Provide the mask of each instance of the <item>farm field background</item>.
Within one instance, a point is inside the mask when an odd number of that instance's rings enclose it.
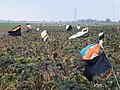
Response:
[[[27,29],[26,24],[22,23],[23,24],[19,23],[0,23],[0,33],[5,32],[12,30],[12,28],[13,28],[18,25],[20,25],[18,24],[22,25],[22,29],[24,30]],[[38,24],[32,24],[36,26]]]
[[[109,59],[109,60],[113,66],[116,75],[120,84],[120,32],[116,32],[116,27],[120,27],[120,25],[115,24],[88,25],[89,30],[88,34],[78,38],[69,40],[69,37],[74,34],[78,32],[80,30],[77,30],[76,25],[72,25],[73,27],[72,31],[66,31],[65,27],[64,25],[52,24],[47,24],[44,26],[40,24],[39,27],[39,31],[35,30],[38,25],[39,24],[33,24],[33,29],[29,32],[23,32],[22,36],[22,40],[21,42],[21,37],[17,37],[5,36],[0,37],[0,90],[118,90],[116,82],[111,70],[108,71],[98,76],[95,76],[92,82],[90,82],[85,78],[83,74],[84,72],[84,68],[82,69],[77,69],[77,67],[81,65],[83,63],[81,59],[81,55],[79,54],[80,50],[89,44],[94,43],[98,39],[98,35],[101,31],[105,33],[104,47]],[[9,31],[11,29],[17,25],[16,23],[12,24],[7,23],[9,24],[0,24],[0,33]],[[47,30],[49,38],[46,42],[43,42],[41,37],[40,35],[43,30]],[[27,29],[26,24],[21,24],[22,26],[22,30],[26,30]],[[81,29],[87,26],[85,25],[81,25]],[[22,55],[22,49],[24,54]]]

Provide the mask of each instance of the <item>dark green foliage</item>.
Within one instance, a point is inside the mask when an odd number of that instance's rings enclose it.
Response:
[[[119,56],[120,50],[120,42],[119,44],[120,38],[120,33],[116,33],[115,31],[116,25],[107,25],[89,26],[89,34],[86,34],[85,36],[74,39],[69,40],[68,38],[75,33],[79,32],[78,31],[75,27],[73,27],[73,31],[69,32],[65,31],[65,26],[44,26],[43,28],[42,24],[40,27],[39,25],[40,31],[36,31],[35,27],[31,32],[24,32],[22,36],[23,40],[23,46],[21,46],[21,37],[14,38],[14,37],[7,36],[3,37],[0,38],[0,90],[118,90],[114,77],[111,71],[105,73],[98,76],[95,76],[92,82],[90,82],[85,78],[83,74],[84,72],[84,68],[80,70],[81,65],[84,64],[79,53],[81,49],[91,43],[93,43],[97,41],[98,37],[98,33],[103,32],[105,32],[105,37],[104,44],[105,50],[108,56],[110,61],[114,67],[115,72],[120,83],[120,71],[119,67],[120,61],[120,54]],[[44,30],[47,30],[49,37],[49,39],[45,42],[44,43],[41,39],[40,33]],[[24,54],[22,57],[22,47],[23,49]],[[82,25],[81,28],[85,28]],[[106,76],[111,75],[108,77]]]

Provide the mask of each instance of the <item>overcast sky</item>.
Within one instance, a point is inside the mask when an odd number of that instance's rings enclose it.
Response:
[[[120,20],[120,0],[0,0],[0,19],[2,19],[9,20],[7,19],[14,20],[28,20],[39,21],[43,20],[50,21],[52,20],[57,21],[61,20],[65,21],[70,20],[74,20],[75,16],[75,7],[76,9],[77,14],[76,15],[76,19],[93,19],[104,20],[107,18],[111,18],[109,19],[114,20],[112,4],[111,1],[113,2],[113,3],[115,18],[116,21]]]

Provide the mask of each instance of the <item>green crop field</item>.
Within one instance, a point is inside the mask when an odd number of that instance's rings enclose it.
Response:
[[[0,33],[10,31],[8,30],[12,30],[12,28],[16,27],[18,25],[22,25],[22,30],[28,29],[27,28],[25,23],[20,24],[22,23],[0,23]],[[32,24],[33,27],[35,27],[39,24]]]
[[[10,31],[8,30],[12,30],[12,28],[13,28],[18,25],[19,25],[19,23],[0,23],[0,33]],[[21,24],[24,28],[25,24]]]
[[[0,23],[0,28],[12,28],[20,24],[18,23]],[[22,24],[22,26],[25,26],[25,24]]]
[[[21,40],[21,36],[15,37],[10,36],[6,36],[0,37],[0,90],[119,90],[113,74],[111,69],[93,78],[93,81],[90,82],[85,78],[84,73],[84,69],[85,68],[81,69],[76,68],[84,63],[81,59],[81,55],[79,53],[84,47],[92,43],[95,43],[98,39],[98,35],[100,32],[104,32],[105,36],[103,45],[105,49],[105,51],[108,56],[108,58],[114,69],[116,75],[119,82],[120,84],[120,32],[116,32],[116,27],[119,25],[113,25],[115,24],[109,25],[110,24],[104,25],[88,25],[89,31],[88,33],[81,37],[74,39],[69,39],[70,36],[76,33],[81,30],[77,30],[76,26],[75,24],[72,30],[73,31],[66,31],[65,26],[63,25],[56,25],[58,24],[51,25],[46,24],[45,26],[39,25],[39,31],[36,30],[36,28],[37,24],[33,24],[34,28],[29,32],[23,32],[22,34],[22,38]],[[48,31],[47,32],[49,37],[47,41],[43,42],[41,35],[41,32],[44,30]],[[19,24],[0,24],[0,28],[12,28]],[[81,29],[82,29],[87,26],[82,24]],[[24,23],[23,26],[25,25]]]

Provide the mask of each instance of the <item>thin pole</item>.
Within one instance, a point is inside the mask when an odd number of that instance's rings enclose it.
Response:
[[[23,57],[23,40],[21,35],[21,41],[22,53],[22,59]]]
[[[75,15],[74,19],[76,22],[77,11],[76,7],[75,9]]]
[[[118,86],[118,89],[120,89],[120,87],[117,77],[113,68],[113,64],[112,66],[112,71],[116,81]],[[103,46],[101,44],[101,47],[103,50],[107,58],[108,58],[108,57],[105,51]]]
[[[22,53],[22,59],[23,57],[23,53],[24,55],[23,50],[23,39],[21,34],[21,41]],[[21,28],[21,32],[22,34],[22,30]]]
[[[114,24],[115,22],[115,13],[113,3],[113,1],[111,0],[112,10],[113,10],[113,14]]]
[[[118,89],[120,89],[120,87],[117,77],[113,68],[113,65],[112,67],[112,71],[116,81],[118,86]],[[113,1],[111,0],[112,8],[113,12],[114,24],[115,22],[115,11],[114,10]],[[102,47],[103,51],[105,51],[104,48],[103,49]],[[106,53],[105,53],[107,57],[108,57]]]
[[[118,89],[120,89],[120,86],[115,73],[113,68],[112,66],[112,71],[116,81],[118,86]]]

